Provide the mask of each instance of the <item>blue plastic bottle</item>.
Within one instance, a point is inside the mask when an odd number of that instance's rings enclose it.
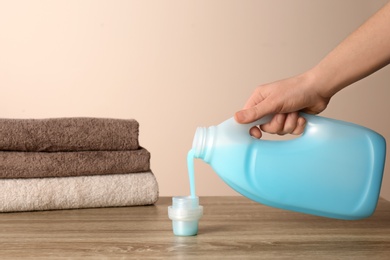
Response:
[[[386,147],[385,139],[377,133],[367,128],[355,124],[313,115],[302,114],[308,121],[303,135],[291,140],[276,141],[255,139],[249,135],[249,130],[252,126],[265,123],[270,118],[264,118],[254,123],[245,125],[239,124],[232,118],[216,126],[206,127],[200,127],[196,130],[192,150],[195,158],[199,158],[210,164],[216,173],[232,188],[243,195],[257,202],[273,207],[338,219],[354,220],[369,217],[375,210],[379,196],[384,167]]]

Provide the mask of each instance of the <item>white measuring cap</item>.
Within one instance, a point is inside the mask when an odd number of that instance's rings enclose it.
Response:
[[[192,236],[198,234],[198,220],[202,217],[203,213],[203,206],[199,205],[199,198],[195,196],[196,197],[188,196],[179,196],[177,197],[172,197],[172,206],[168,206],[168,213],[169,217],[172,221],[172,225],[174,234],[178,236]]]

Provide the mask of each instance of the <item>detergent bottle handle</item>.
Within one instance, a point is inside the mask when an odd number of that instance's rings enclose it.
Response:
[[[249,130],[251,128],[255,126],[256,126],[260,125],[265,124],[271,121],[274,115],[275,114],[271,114],[267,115],[251,123],[245,124],[245,128]]]
[[[245,127],[244,127],[246,131],[249,131],[250,128],[260,125],[265,124],[271,121],[274,116],[274,114],[270,114],[263,117],[258,120],[251,123],[245,124],[244,123]],[[299,116],[305,117],[306,121],[305,131],[306,133],[309,128],[313,127],[313,124],[311,124],[312,118],[317,116],[308,114],[301,112],[300,111]]]
[[[245,143],[249,144],[255,141],[263,141],[261,140],[256,140],[250,136],[249,132],[252,127],[264,124],[271,121],[274,116],[271,114],[251,123],[245,124],[240,124],[232,117],[227,120],[216,126],[204,127],[198,127],[195,133],[192,146],[192,150],[194,151],[194,157],[203,159],[207,163],[209,162],[212,154],[213,146],[219,144],[224,143],[225,145],[228,143],[238,143],[242,144]],[[311,120],[317,116],[301,113],[300,115],[305,117],[307,122],[305,129],[305,131],[301,137],[305,136],[305,133],[312,128],[316,126],[311,123]]]

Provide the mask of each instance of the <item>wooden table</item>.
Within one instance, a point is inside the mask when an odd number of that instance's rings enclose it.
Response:
[[[192,237],[177,237],[173,235],[170,221],[167,216],[167,206],[171,204],[171,198],[161,198],[155,206],[91,209],[50,211],[0,214],[0,259],[53,259],[57,258],[78,259],[254,259],[390,259],[390,201],[380,200],[376,213],[368,219],[357,221],[346,221],[330,219],[296,213],[272,208],[255,203],[243,197],[200,197],[200,204],[204,206],[204,215],[200,222],[199,235]]]

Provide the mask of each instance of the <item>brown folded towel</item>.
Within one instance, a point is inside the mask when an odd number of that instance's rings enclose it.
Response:
[[[139,148],[138,137],[139,125],[137,121],[133,119],[128,119],[90,118],[81,117],[77,118],[62,118],[40,119],[0,119],[0,150],[15,151],[43,152],[54,151],[91,151],[104,150],[108,151],[113,150],[133,150]]]
[[[0,178],[26,178],[49,177],[63,177],[89,175],[118,174],[150,171],[150,154],[144,147],[137,150],[127,151],[92,151],[70,152],[10,152],[0,151]]]

